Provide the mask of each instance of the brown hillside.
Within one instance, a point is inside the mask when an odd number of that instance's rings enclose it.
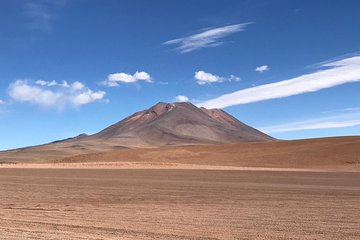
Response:
[[[149,149],[133,149],[117,151],[112,151],[81,155],[70,157],[55,161],[57,163],[94,163],[99,164],[110,163],[108,166],[120,164],[128,164],[164,166],[188,165],[209,166],[253,167],[276,168],[293,168],[308,169],[331,170],[360,170],[360,137],[338,137],[334,138],[325,138],[301,140],[289,141],[282,141],[258,143],[249,143],[214,145],[198,146],[165,147]]]

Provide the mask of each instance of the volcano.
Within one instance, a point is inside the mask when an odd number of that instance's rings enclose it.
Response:
[[[135,140],[145,145],[155,146],[176,145],[201,144],[236,143],[241,142],[250,142],[271,141],[273,138],[241,122],[223,110],[199,108],[188,102],[172,103],[163,103],[161,102],[146,110],[138,112],[124,119],[96,134],[89,137],[89,139],[101,139],[104,141],[110,141],[115,142],[122,139],[130,140],[132,143]]]
[[[197,145],[239,143],[244,142],[261,142],[274,141],[275,139],[243,123],[234,117],[222,110],[218,109],[213,109],[199,108],[188,102],[183,102],[169,103],[159,102],[159,103],[145,110],[136,113],[114,124],[95,134],[91,135],[82,134],[76,137],[58,141],[43,145],[7,151],[0,153],[0,159],[4,162],[4,156],[19,158],[38,158],[43,156],[45,151],[47,156],[53,158],[85,153],[130,148],[141,148],[171,146]]]

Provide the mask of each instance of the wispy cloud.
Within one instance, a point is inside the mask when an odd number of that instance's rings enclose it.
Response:
[[[247,25],[252,23],[242,23],[238,24],[230,25],[222,27],[214,28],[210,28],[202,31],[196,34],[181,38],[170,40],[163,43],[163,44],[168,45],[178,45],[175,49],[181,53],[185,53],[197,50],[202,48],[213,47],[219,46],[223,44],[222,39],[234,33],[244,31]]]
[[[306,93],[313,92],[347,83],[356,82],[360,81],[360,56],[356,56],[347,58],[330,62],[320,65],[321,69],[313,73],[302,75],[301,76],[285,80],[274,83],[262,85],[241,90],[228,94],[223,95],[214,99],[202,102],[196,105],[208,108],[223,108],[235,105],[244,104],[278,98],[282,98]]]
[[[131,74],[120,72],[122,73],[117,73],[109,74],[107,80],[104,81],[100,84],[110,87],[114,87],[119,86],[120,83],[134,83],[140,81],[148,82],[149,83],[153,83],[152,78],[149,73],[142,71],[137,71],[133,74]]]
[[[358,111],[360,110],[360,107],[349,107],[345,108],[332,110],[329,110],[321,112],[321,113],[325,114],[332,113],[349,112]]]
[[[268,65],[261,65],[263,66],[256,67],[255,70],[256,71],[261,73],[267,71],[271,70],[270,69]]]
[[[194,78],[199,85],[204,85],[214,83],[220,83],[226,81],[240,81],[240,77],[238,77],[234,75],[230,75],[229,77],[225,77],[219,76],[215,74],[209,73],[201,70],[196,72],[195,73]]]
[[[2,118],[5,113],[5,106],[6,102],[5,101],[0,99],[0,118]]]
[[[66,4],[68,0],[26,0],[23,7],[24,13],[28,20],[27,24],[30,29],[34,30],[38,30],[46,32],[50,32],[52,29],[52,24],[54,20],[58,17],[58,11],[63,8]]]
[[[49,108],[56,108],[60,110],[69,105],[76,107],[87,104],[92,102],[104,100],[105,94],[107,94],[103,91],[94,91],[87,87],[82,83],[77,81],[69,84],[65,81],[61,83],[54,81],[50,81],[40,80],[36,81],[26,80],[18,80],[9,85],[8,92],[11,99],[17,102],[26,103],[30,103],[38,105]]]
[[[337,128],[341,128],[352,127],[360,125],[360,115],[351,117],[349,120],[349,116],[344,115],[341,115],[328,118],[322,118],[309,120],[305,121],[295,122],[272,126],[260,128],[261,131],[268,133],[275,133],[288,132],[306,130],[324,129]]]
[[[65,81],[61,82],[63,83],[58,83],[58,82],[54,80],[50,81],[42,80],[37,80],[36,82],[35,80],[35,84],[43,86],[49,86],[47,87],[57,86],[61,86],[67,88],[71,86]]]
[[[177,102],[188,102],[189,100],[190,99],[186,96],[182,95],[179,95],[177,96],[173,99]]]

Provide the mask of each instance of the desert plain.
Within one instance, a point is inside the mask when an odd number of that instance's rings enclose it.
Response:
[[[168,147],[140,149],[117,150],[39,161],[3,162],[0,167],[0,239],[360,239],[360,163],[359,154],[360,144],[359,137],[336,138],[216,145]]]

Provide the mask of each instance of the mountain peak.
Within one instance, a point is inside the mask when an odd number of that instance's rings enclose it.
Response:
[[[148,111],[152,111],[158,116],[160,116],[162,114],[172,110],[175,106],[176,105],[172,103],[168,103],[160,102],[148,109]]]
[[[170,103],[160,102],[147,109],[136,113],[103,130],[97,134],[90,136],[90,138],[99,138],[108,141],[118,142],[124,145],[135,142],[139,145],[161,146],[168,145],[205,144],[218,143],[254,142],[261,141],[271,141],[273,138],[241,122],[229,114],[222,110],[214,109],[199,108],[189,102],[178,102]]]

